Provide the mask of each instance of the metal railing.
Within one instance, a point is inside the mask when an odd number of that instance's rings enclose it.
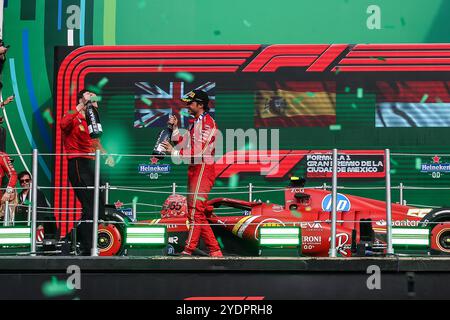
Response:
[[[350,189],[362,190],[385,189],[386,214],[387,254],[393,254],[392,237],[392,207],[391,190],[399,190],[399,200],[400,204],[405,204],[404,193],[405,190],[413,190],[436,189],[449,190],[450,187],[429,187],[407,186],[402,183],[397,186],[391,186],[390,171],[390,166],[391,154],[389,149],[385,149],[384,153],[385,159],[385,186],[365,187],[352,187],[338,186],[338,165],[337,160],[339,155],[337,149],[332,149],[332,182],[331,187],[325,183],[321,186],[307,187],[302,189],[331,189],[332,195],[331,220],[326,222],[331,223],[331,237],[329,255],[331,257],[337,257],[336,238],[336,225],[340,222],[336,220],[337,210],[337,190]],[[166,194],[168,195],[177,193],[177,188],[185,188],[185,186],[178,186],[175,182],[168,186],[148,187],[139,187],[113,186],[108,183],[102,186],[100,184],[100,151],[98,150],[93,154],[95,157],[95,182],[94,186],[83,187],[94,191],[93,207],[94,209],[92,220],[84,220],[81,222],[93,222],[93,246],[91,250],[91,256],[98,256],[97,241],[97,235],[99,219],[99,202],[101,189],[105,192],[106,203],[109,203],[110,190],[127,191],[145,193]],[[28,213],[28,225],[30,225],[32,230],[32,239],[31,252],[36,252],[36,232],[37,214],[41,208],[37,207],[38,171],[38,157],[44,155],[55,155],[53,154],[39,154],[37,149],[34,149],[32,155],[32,173],[33,181],[37,182],[31,184],[30,203]],[[284,192],[287,187],[261,186],[256,186],[251,183],[247,186],[239,186],[234,189],[246,189],[241,191],[231,191],[227,190],[227,194],[248,194],[249,201],[254,201],[255,194],[265,193]],[[132,205],[132,217],[135,222],[137,219],[137,205],[161,208],[162,206],[153,204],[139,203],[134,201],[125,205]],[[6,226],[11,223],[10,215],[8,206],[6,206],[5,218],[4,225]],[[76,212],[76,208],[48,208],[55,209]],[[39,187],[42,189],[56,189],[56,187]],[[71,187],[57,187],[61,189],[75,189]],[[223,192],[211,192],[208,194],[223,194]],[[191,194],[188,192],[180,192],[180,194]],[[221,187],[216,187],[216,189],[221,189]],[[230,188],[223,187],[225,190]],[[140,155],[131,155],[136,157]]]

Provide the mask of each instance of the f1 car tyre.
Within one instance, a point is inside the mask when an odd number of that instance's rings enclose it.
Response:
[[[441,255],[446,255],[450,254],[450,208],[440,208],[433,210],[424,217],[421,221],[421,226],[425,227],[429,227],[431,230],[431,250],[432,254]]]
[[[441,223],[439,224],[438,224],[432,229],[431,234],[431,248],[434,254],[450,254],[450,223]]]
[[[123,249],[123,241],[122,234],[116,226],[112,224],[101,224],[98,228],[98,238],[97,245],[99,252],[99,256],[110,256],[119,255]]]
[[[111,211],[107,210],[104,218],[105,222],[99,225],[98,232],[98,247],[100,256],[118,256],[123,254],[124,250],[124,241],[125,227],[131,220],[127,217],[119,212],[115,211],[116,210]],[[108,223],[108,221],[114,222],[116,223]]]

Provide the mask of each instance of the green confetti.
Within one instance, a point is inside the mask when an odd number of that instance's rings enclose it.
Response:
[[[102,88],[109,82],[109,79],[105,77],[104,77],[97,83],[97,87],[101,89]]]
[[[96,93],[94,94],[99,94],[101,93],[101,89],[96,86],[92,85],[88,85],[86,89],[91,92]]]
[[[122,160],[123,156],[122,155],[118,156],[118,157],[116,161],[116,165]]]
[[[45,282],[42,286],[42,292],[45,297],[56,297],[73,294],[72,293],[73,289],[68,288],[66,281],[59,281],[56,276],[52,276],[52,277],[51,281],[49,281]]]
[[[187,72],[177,72],[175,76],[177,78],[185,81],[190,83],[191,82],[194,80],[194,76],[191,73]]]
[[[299,218],[303,217],[302,216],[302,214],[296,210],[291,210],[291,214],[296,217]]]
[[[421,99],[420,103],[425,103],[429,96],[427,95],[429,94],[424,94]]]
[[[135,204],[138,202],[139,197],[138,196],[135,196],[134,198],[133,196],[132,203]]]
[[[221,35],[221,31],[219,30],[215,30],[214,33],[214,35],[218,36]]]
[[[415,162],[415,167],[417,170],[421,170],[422,160],[421,158],[416,157]]]
[[[50,109],[49,108],[47,109],[43,112],[43,117],[47,122],[47,123],[51,124],[55,123],[54,122]]]
[[[141,96],[141,101],[148,106],[151,106],[152,105],[152,101],[149,99],[143,96]]]
[[[363,88],[357,88],[357,98],[361,99],[362,97],[363,99],[363,95],[364,93]]]
[[[352,103],[351,106],[353,109],[357,109],[357,105],[354,103]]]
[[[306,92],[307,96],[310,97],[315,97],[315,93],[311,92]]]
[[[402,16],[400,19],[402,27],[403,26],[407,25],[406,24],[405,20]]]
[[[395,161],[392,157],[391,159],[391,163],[396,166],[398,166],[399,165],[397,161]]]
[[[335,69],[335,75],[336,75],[340,73],[340,70],[337,66]]]
[[[292,102],[298,104],[299,102],[300,104],[303,98],[302,96],[297,96],[299,97],[295,97],[292,101],[294,101]]]
[[[397,173],[397,170],[395,169],[391,169],[390,171],[390,175],[391,174],[393,175]]]
[[[378,60],[385,61],[386,61],[386,58],[380,56],[378,57],[371,56],[370,59]]]
[[[244,25],[247,27],[251,27],[251,23],[246,20],[243,20]]]
[[[235,174],[229,178],[228,187],[231,189],[235,189],[239,184],[239,175],[237,174]]]
[[[220,236],[216,238],[217,241],[221,249],[224,249],[224,245]]]
[[[329,130],[333,131],[337,131],[341,130],[342,126],[338,124],[333,124],[335,125],[330,125],[329,128]]]
[[[102,100],[102,96],[94,96],[89,99],[93,102],[101,102]]]
[[[23,205],[27,206],[32,205],[32,202],[30,200],[26,199],[23,203]]]
[[[138,5],[138,9],[143,9],[145,8],[147,4],[146,0],[143,0],[139,1]]]
[[[190,115],[187,109],[183,108],[182,110],[181,108],[180,115],[187,117],[191,116]]]
[[[345,93],[349,93],[351,89],[350,87],[346,86],[344,90]]]
[[[245,150],[253,150],[254,148],[253,144],[250,142],[249,142],[245,144],[244,149]]]
[[[224,185],[223,181],[220,180],[216,180],[215,183],[216,185],[222,187],[220,186],[224,186]]]

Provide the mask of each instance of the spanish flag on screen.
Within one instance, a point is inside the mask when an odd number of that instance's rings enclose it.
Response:
[[[336,123],[336,95],[335,90],[327,90],[326,85],[319,82],[299,83],[295,85],[291,83],[282,89],[280,88],[273,90],[257,90],[255,97],[255,127],[325,127]]]

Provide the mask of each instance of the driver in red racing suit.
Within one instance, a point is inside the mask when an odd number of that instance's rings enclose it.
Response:
[[[189,233],[185,248],[181,255],[191,255],[196,248],[201,236],[209,250],[210,257],[222,257],[222,253],[213,232],[205,215],[208,194],[214,184],[215,178],[214,153],[215,139],[217,128],[216,123],[208,112],[209,110],[208,106],[209,100],[207,93],[201,90],[193,90],[182,99],[187,105],[190,114],[194,116],[195,120],[189,125],[189,132],[181,137],[177,126],[178,120],[174,115],[170,117],[169,124],[173,125],[172,141],[175,141],[177,148],[173,148],[169,142],[164,142],[163,145],[173,156],[189,160],[188,173],[188,195],[187,199],[188,209],[188,219],[190,224]]]

